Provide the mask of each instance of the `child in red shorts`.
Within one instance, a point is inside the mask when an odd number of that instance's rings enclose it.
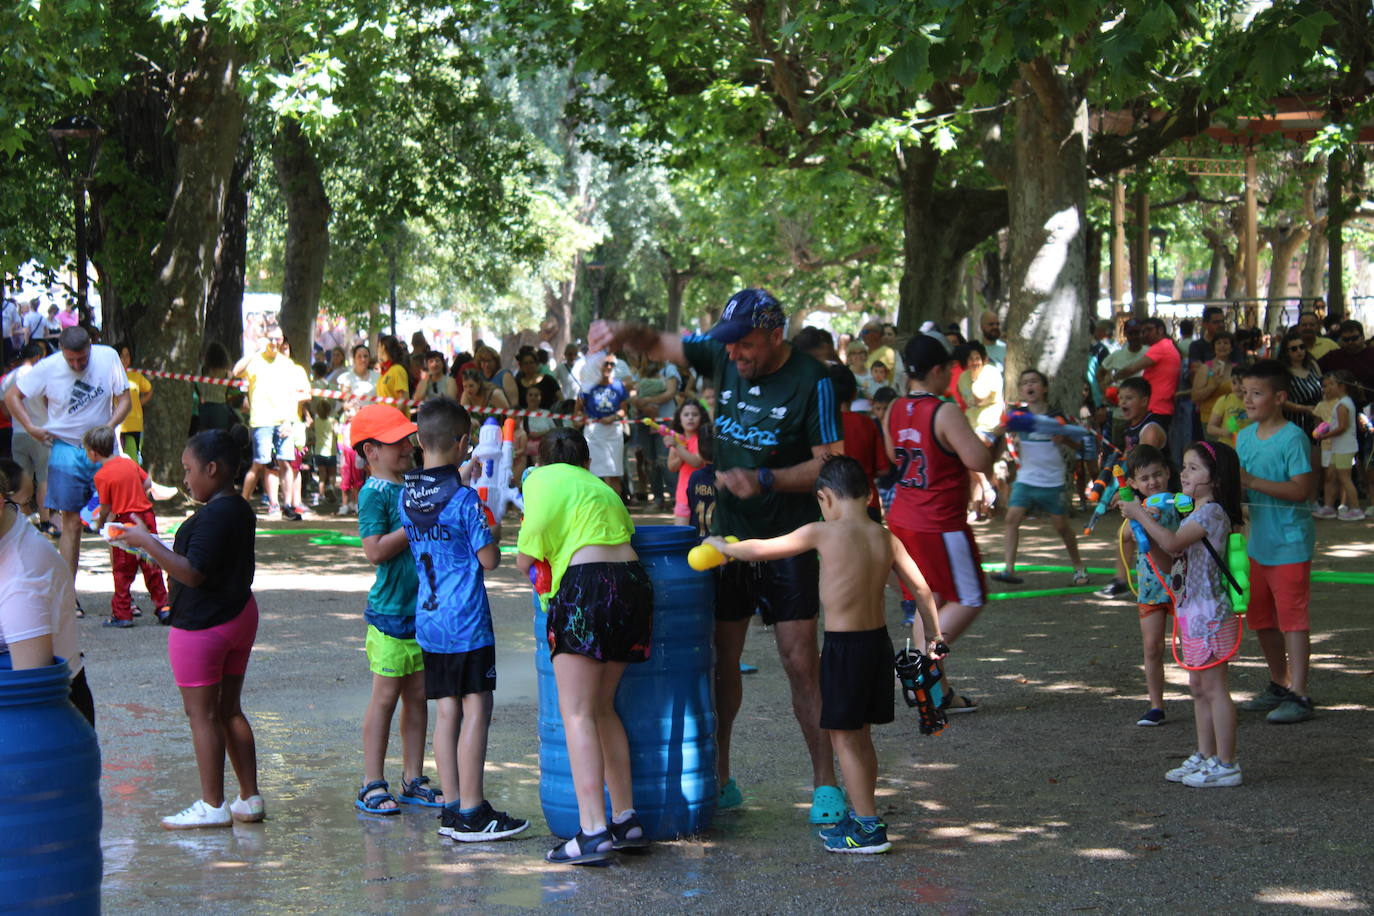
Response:
[[[1242,467],[1242,481],[1250,511],[1249,544],[1251,596],[1246,624],[1257,636],[1269,670],[1270,683],[1263,691],[1241,705],[1241,709],[1266,712],[1266,721],[1272,724],[1294,724],[1313,718],[1314,710],[1307,683],[1310,655],[1309,607],[1311,570],[1315,536],[1309,500],[1313,480],[1309,442],[1302,430],[1284,417],[1283,408],[1289,393],[1289,372],[1276,360],[1260,360],[1238,373],[1241,398],[1252,424],[1238,434],[1236,448]]]
[[[106,425],[86,431],[82,441],[88,460],[98,468],[93,478],[99,505],[94,516],[98,530],[108,521],[131,525],[135,517],[141,520],[150,532],[156,532],[156,521],[149,496],[151,482],[146,472],[128,456],[114,456],[115,440],[114,430]],[[161,623],[166,624],[170,618],[170,609],[162,573],[157,565],[127,550],[111,547],[114,589],[111,605],[111,617],[104,622],[104,627],[129,628],[135,625],[130,587],[140,571]]]

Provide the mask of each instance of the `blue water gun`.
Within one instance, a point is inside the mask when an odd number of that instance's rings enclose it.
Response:
[[[1185,516],[1193,511],[1195,504],[1192,497],[1182,493],[1160,493],[1149,497],[1143,502],[1146,507],[1159,510],[1168,507],[1174,508],[1180,516]],[[1131,527],[1139,552],[1146,553],[1149,549],[1149,538],[1142,524],[1137,521],[1131,520]]]
[[[1054,417],[1033,413],[1025,408],[1013,408],[1004,416],[1004,427],[1007,432],[1086,438],[1093,434],[1084,427],[1070,424],[1063,420]]]

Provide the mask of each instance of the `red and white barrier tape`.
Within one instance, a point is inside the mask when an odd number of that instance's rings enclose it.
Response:
[[[246,380],[204,376],[195,374],[147,369],[136,369],[142,374],[149,377],[196,383],[217,385],[247,390],[248,384]],[[374,395],[356,397],[336,389],[310,388],[310,394],[315,397],[323,397],[338,400],[355,400],[364,402],[389,404],[399,407],[415,406],[422,402],[404,398],[378,397]],[[538,417],[568,420],[578,419],[573,415],[523,409],[482,407],[478,408],[468,408],[470,412],[502,417]]]

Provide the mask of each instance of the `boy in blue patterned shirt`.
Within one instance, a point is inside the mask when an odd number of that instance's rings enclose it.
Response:
[[[1139,726],[1159,726],[1165,721],[1163,704],[1164,678],[1163,657],[1169,618],[1175,611],[1172,599],[1159,576],[1168,576],[1171,568],[1157,568],[1148,551],[1140,553],[1135,539],[1129,531],[1123,531],[1120,536],[1130,549],[1136,551],[1137,607],[1143,646],[1143,661],[1150,707],[1135,723]],[[1158,494],[1168,492],[1173,473],[1168,457],[1159,449],[1150,445],[1137,445],[1127,454],[1128,484],[1140,501]],[[1172,505],[1156,510],[1150,510],[1160,524],[1170,531],[1177,531],[1182,520]]]
[[[501,560],[476,491],[467,486],[457,466],[467,449],[471,420],[465,409],[452,399],[441,397],[423,402],[416,416],[425,467],[406,473],[399,499],[402,519],[419,580],[416,602],[416,637],[424,655],[426,697],[438,701],[433,750],[442,783],[448,790],[448,802],[440,817],[439,835],[466,843],[513,837],[528,827],[528,822],[493,809],[483,794],[483,773],[496,678],[494,632],[482,571],[496,568]]]

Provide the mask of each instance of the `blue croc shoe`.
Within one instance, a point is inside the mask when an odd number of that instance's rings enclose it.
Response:
[[[847,814],[847,804],[843,792],[835,786],[821,786],[814,789],[809,821],[813,824],[836,824]]]
[[[738,786],[734,778],[729,778],[721,788],[717,804],[717,810],[722,810],[734,808],[741,806],[743,802],[742,792]]]

